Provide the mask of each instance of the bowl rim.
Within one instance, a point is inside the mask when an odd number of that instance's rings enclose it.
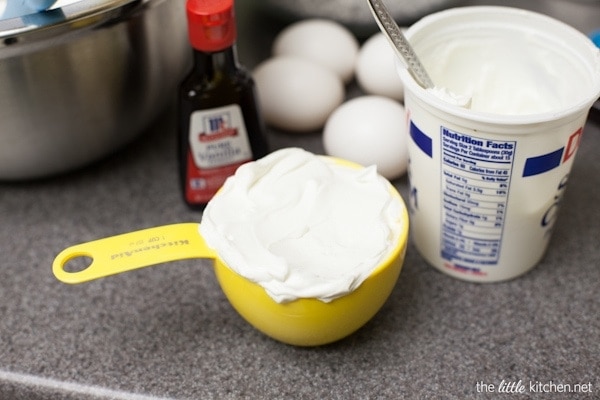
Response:
[[[29,44],[82,30],[104,25],[129,13],[132,8],[144,7],[151,3],[161,2],[167,0],[81,0],[59,7],[51,8],[45,11],[28,14],[17,17],[0,20],[0,51],[4,48],[17,47],[21,44]]]

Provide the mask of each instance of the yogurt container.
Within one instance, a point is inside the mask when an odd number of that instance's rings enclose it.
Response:
[[[411,26],[406,34],[437,87],[427,90],[418,85],[407,70],[399,66],[398,70],[405,87],[405,104],[409,134],[409,165],[411,222],[413,239],[421,255],[434,267],[452,276],[470,281],[491,282],[514,278],[530,270],[541,260],[548,246],[574,159],[581,141],[588,112],[600,93],[600,53],[588,37],[566,24],[541,14],[509,7],[477,6],[451,9],[430,15]]]

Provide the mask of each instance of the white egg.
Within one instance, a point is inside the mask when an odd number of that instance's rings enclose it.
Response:
[[[275,39],[272,50],[274,56],[295,56],[309,60],[328,68],[338,74],[345,84],[353,78],[356,60],[359,49],[359,43],[355,36],[344,26],[334,21],[322,19],[308,19],[291,24],[279,33]]]
[[[358,84],[365,93],[369,94],[385,96],[399,101],[403,100],[404,94],[404,88],[402,82],[396,69],[396,60],[397,56],[388,41],[382,33],[377,33],[369,38],[362,46],[357,58],[356,69],[356,79]]]
[[[407,133],[405,109],[400,103],[389,98],[381,96],[364,96],[355,98],[344,103],[333,112],[325,124],[323,135],[324,148],[327,154],[352,161],[365,166],[376,165],[379,173],[390,180],[400,177],[406,172],[408,164]]]
[[[331,71],[312,62],[293,57],[275,57],[267,60],[258,65],[253,73],[263,117],[268,125],[284,130],[295,132],[305,132],[314,131],[322,128],[330,114],[343,102],[345,91],[344,85],[339,77]]]

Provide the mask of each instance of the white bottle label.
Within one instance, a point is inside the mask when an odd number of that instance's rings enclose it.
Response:
[[[233,104],[227,106],[206,110],[198,110],[191,114],[190,121],[189,142],[192,155],[195,165],[201,169],[211,169],[252,160],[252,152],[241,109],[239,105]]]

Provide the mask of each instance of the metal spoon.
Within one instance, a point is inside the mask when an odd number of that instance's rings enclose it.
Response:
[[[396,51],[401,60],[413,77],[422,87],[426,89],[435,87],[427,72],[412,47],[391,15],[384,4],[382,0],[368,0],[369,5],[380,29],[385,35]]]

